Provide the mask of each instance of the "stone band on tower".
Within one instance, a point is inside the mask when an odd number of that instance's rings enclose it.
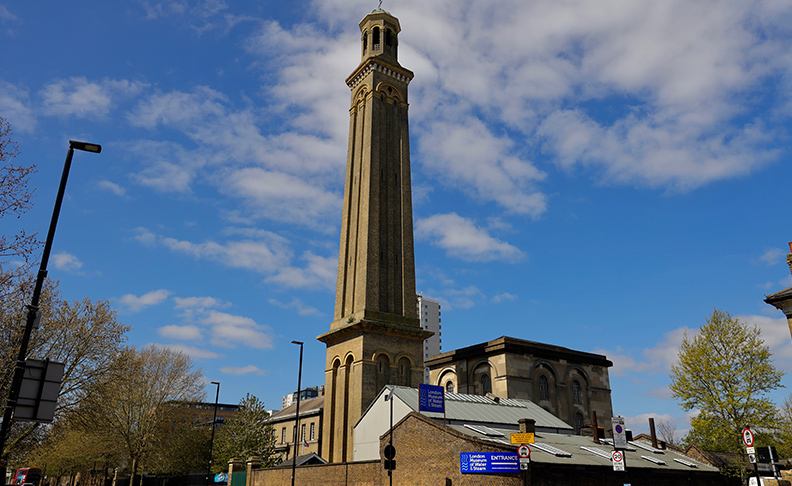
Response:
[[[414,74],[398,63],[397,52],[400,27],[398,20],[383,9],[376,9],[360,22],[362,62],[345,81],[351,90],[350,128],[341,230],[335,309],[330,331],[318,337],[327,347],[322,457],[331,462],[352,461],[352,427],[385,384],[395,384],[415,387],[422,381],[423,369],[422,342],[433,333],[422,330],[417,316],[411,194],[407,91]]]

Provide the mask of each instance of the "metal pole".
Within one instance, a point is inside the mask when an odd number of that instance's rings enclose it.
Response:
[[[47,275],[47,267],[59,215],[75,148],[98,153],[102,150],[100,145],[87,144],[70,140],[66,158],[51,220],[33,293],[31,299],[31,303],[27,306],[28,314],[16,361],[11,385],[6,401],[6,405],[0,430],[0,470],[5,471],[7,466],[5,447],[24,375],[25,361],[31,335],[38,312],[40,297],[44,281]]]
[[[393,445],[393,390],[392,388],[390,399],[390,421],[389,440],[389,444],[392,449]],[[389,481],[389,485],[392,486],[393,482],[393,473],[392,475],[393,468],[388,470]]]
[[[214,409],[213,420],[211,424],[211,433],[209,455],[207,474],[206,478],[206,482],[207,486],[208,486],[211,475],[211,470],[213,462],[213,446],[215,434],[215,430],[217,414],[219,395],[220,383],[212,381],[214,382],[210,383],[216,385],[216,399],[214,405]]]
[[[292,461],[293,461],[292,467],[291,486],[294,486],[295,482],[296,465],[298,441],[300,433],[299,426],[299,417],[300,399],[301,395],[300,391],[301,387],[301,375],[303,355],[303,342],[295,341],[291,342],[300,346],[298,376],[297,399],[295,422],[294,445]]]

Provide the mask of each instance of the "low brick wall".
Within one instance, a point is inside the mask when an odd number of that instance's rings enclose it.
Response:
[[[365,461],[367,462],[344,463],[304,466],[296,467],[295,485],[340,486],[382,486],[387,484],[387,474],[383,474],[382,467],[380,461]],[[253,470],[246,486],[291,486],[292,467],[277,467],[265,469]]]

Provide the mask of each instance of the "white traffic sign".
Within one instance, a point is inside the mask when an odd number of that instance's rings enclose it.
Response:
[[[753,447],[754,445],[754,436],[753,432],[749,427],[748,429],[747,427],[743,429],[742,434],[743,441],[746,447]]]
[[[528,458],[519,458],[519,463],[521,472],[522,471],[526,471],[529,469],[530,459]]]
[[[625,471],[624,457],[622,451],[613,451],[612,455],[613,471]]]
[[[521,444],[518,449],[518,454],[520,458],[529,458],[531,454],[531,451],[529,446],[525,444]]]
[[[627,444],[626,431],[624,425],[624,418],[620,416],[612,417],[613,429],[613,437],[614,447],[617,449],[627,449]]]

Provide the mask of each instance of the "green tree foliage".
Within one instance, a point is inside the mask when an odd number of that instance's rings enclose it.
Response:
[[[233,417],[226,421],[224,426],[218,429],[213,456],[213,472],[219,472],[227,469],[228,462],[231,458],[238,457],[245,459],[250,456],[260,456],[263,460],[262,467],[269,467],[278,463],[281,459],[280,454],[276,453],[275,448],[276,441],[274,428],[269,421],[269,414],[266,410],[263,402],[251,394],[247,394],[239,403],[240,409]]]
[[[701,326],[698,334],[692,337],[685,335],[680,348],[677,361],[671,368],[671,392],[685,411],[698,410],[698,415],[691,420],[692,429],[686,439],[688,443],[696,443],[705,449],[729,452],[735,452],[741,450],[741,429],[748,425],[757,429],[772,429],[775,424],[775,406],[768,397],[768,393],[782,386],[781,379],[784,373],[775,368],[769,348],[762,339],[760,329],[742,322],[727,312],[715,309],[705,324]]]
[[[155,455],[171,433],[171,408],[174,403],[199,401],[203,398],[201,370],[194,370],[190,358],[183,353],[151,346],[140,350],[129,348],[119,354],[110,370],[80,393],[80,406],[75,415],[84,433],[94,433],[103,437],[105,442],[117,444],[129,465],[132,485],[142,462]]]
[[[80,391],[108,371],[115,358],[124,347],[127,332],[130,328],[116,319],[116,314],[107,301],[93,301],[87,298],[79,301],[71,301],[62,299],[56,282],[46,280],[40,303],[42,318],[39,328],[33,331],[27,357],[62,362],[65,366],[56,413],[56,420],[78,405]],[[0,390],[4,405],[12,377],[14,363],[17,357],[22,331],[22,309],[29,300],[34,277],[30,276],[24,280],[16,278],[14,290],[0,295]],[[45,431],[37,424],[29,422],[15,422],[5,449],[11,464],[21,464]]]

